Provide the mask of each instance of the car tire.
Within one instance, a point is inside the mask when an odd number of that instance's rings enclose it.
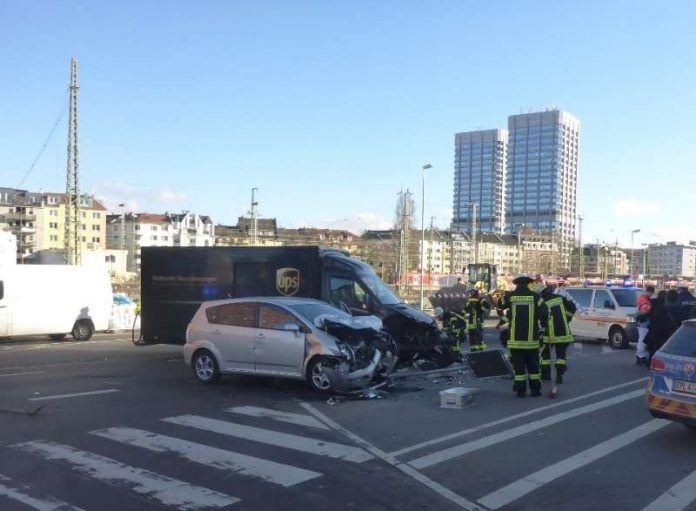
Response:
[[[316,392],[323,393],[329,393],[332,389],[330,380],[322,368],[321,360],[317,357],[313,358],[308,365],[306,376],[306,381],[310,388]]]
[[[66,338],[67,334],[50,334],[49,337],[52,341],[62,341]]]
[[[195,353],[192,358],[192,367],[195,376],[198,381],[205,384],[210,384],[218,382],[221,376],[216,358],[209,350],[202,349]]]
[[[609,331],[608,342],[611,348],[618,350],[626,349],[629,345],[629,341],[626,332],[623,328],[617,326],[613,326]]]
[[[72,331],[72,337],[77,341],[86,341],[90,339],[94,333],[94,328],[92,322],[88,320],[78,320],[75,324]]]

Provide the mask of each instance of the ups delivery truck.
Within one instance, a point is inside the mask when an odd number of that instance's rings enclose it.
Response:
[[[453,363],[454,357],[447,340],[430,316],[401,302],[377,276],[370,266],[340,251],[315,247],[143,247],[141,257],[141,336],[144,343],[185,343],[187,325],[202,302],[210,300],[256,296],[290,296],[316,298],[327,302],[353,315],[374,315],[382,319],[384,328],[392,335],[398,346],[400,364],[427,367],[443,367]]]

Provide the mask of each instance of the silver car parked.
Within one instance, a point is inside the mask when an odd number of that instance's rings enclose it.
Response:
[[[188,326],[186,343],[183,350],[186,363],[192,367],[197,379],[204,383],[217,382],[222,374],[249,374],[307,380],[312,388],[321,392],[358,390],[370,386],[392,372],[396,361],[396,347],[391,337],[382,330],[381,320],[373,316],[354,317],[324,302],[312,299],[277,297],[260,297],[221,300],[202,303]]]

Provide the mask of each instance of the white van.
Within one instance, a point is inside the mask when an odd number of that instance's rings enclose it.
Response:
[[[636,342],[638,334],[634,319],[637,309],[637,299],[645,290],[641,288],[597,287],[568,287],[563,290],[574,302],[578,309],[570,325],[572,334],[577,337],[584,337],[608,340],[609,345],[615,349],[626,349],[630,342]]]
[[[112,306],[112,290],[109,276],[104,267],[57,265],[8,265],[0,267],[0,337],[9,337],[39,335],[48,335],[55,340],[62,340],[69,332],[75,340],[83,341],[88,340],[95,331],[104,331],[108,329]]]

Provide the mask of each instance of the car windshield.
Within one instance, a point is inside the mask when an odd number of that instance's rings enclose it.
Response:
[[[314,324],[314,320],[319,316],[324,314],[328,315],[337,316],[350,319],[352,317],[343,311],[328,304],[320,303],[313,303],[309,304],[300,304],[287,306],[290,309],[307,320],[312,324]]]
[[[361,281],[366,285],[380,303],[384,305],[394,305],[402,302],[398,299],[384,282],[378,278],[376,274],[362,273],[360,276]]]
[[[620,307],[637,307],[637,300],[639,296],[643,291],[642,289],[613,289],[612,292],[617,302]]]
[[[662,348],[661,352],[673,355],[693,357],[696,357],[696,325],[684,325],[672,335]]]

